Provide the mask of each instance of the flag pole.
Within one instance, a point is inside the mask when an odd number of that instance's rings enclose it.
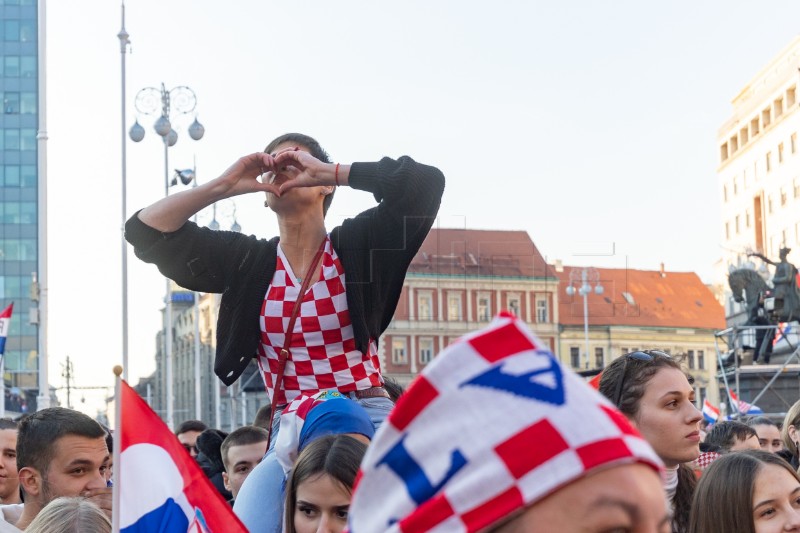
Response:
[[[113,456],[112,478],[113,482],[112,491],[112,533],[119,533],[120,529],[120,516],[121,512],[120,503],[120,482],[121,466],[120,461],[121,439],[122,434],[121,427],[121,405],[122,401],[121,394],[121,376],[124,370],[120,365],[116,365],[113,369],[115,376],[115,418],[113,444]]]

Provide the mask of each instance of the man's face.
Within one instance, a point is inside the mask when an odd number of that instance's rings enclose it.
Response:
[[[232,493],[235,499],[242,484],[253,469],[262,459],[266,452],[267,446],[267,441],[257,443],[230,447],[227,453],[227,463],[226,472],[223,473],[223,479],[225,487]]]
[[[54,456],[46,472],[42,474],[42,493],[40,498],[45,505],[59,496],[75,497],[81,496],[84,491],[103,488],[107,487],[107,469],[110,462],[110,457],[104,437],[94,438],[83,437],[74,435],[66,435],[56,440],[54,447]]]
[[[757,435],[753,435],[744,440],[736,439],[734,443],[729,450],[732,452],[736,451],[751,450],[757,450],[761,449]]]
[[[0,431],[0,503],[6,503],[10,499],[18,501],[19,487],[16,459],[17,429],[4,429]]]
[[[177,437],[183,446],[187,451],[193,458],[198,455],[198,451],[196,445],[197,437],[200,435],[201,431],[190,430],[183,433],[178,434]]]

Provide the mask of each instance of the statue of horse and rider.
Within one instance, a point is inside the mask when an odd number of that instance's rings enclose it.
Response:
[[[762,326],[774,326],[779,323],[800,320],[800,288],[798,288],[798,270],[793,264],[788,262],[787,257],[791,249],[784,247],[779,250],[780,261],[777,263],[758,253],[751,253],[747,255],[758,257],[767,263],[776,267],[772,280],[773,288],[769,287],[759,273],[752,269],[740,269],[730,272],[728,281],[735,301],[745,302],[747,309],[747,325]],[[762,356],[765,363],[769,362],[776,328],[758,328],[756,332],[756,343],[754,355],[754,363]]]

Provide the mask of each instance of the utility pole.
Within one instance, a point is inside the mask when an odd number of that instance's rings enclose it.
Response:
[[[71,409],[72,408],[71,399],[71,380],[73,377],[74,371],[73,373],[72,363],[69,356],[67,356],[66,361],[62,375],[66,381],[66,389],[67,407]]]

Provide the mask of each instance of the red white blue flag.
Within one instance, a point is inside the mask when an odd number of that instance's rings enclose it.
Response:
[[[164,533],[247,533],[247,530],[233,513],[232,509],[210,482],[197,463],[158,416],[126,382],[122,380],[120,389],[121,413],[117,426],[120,437],[120,451],[119,466],[115,465],[116,479],[119,489],[120,532],[125,533],[155,532]]]
[[[702,412],[705,419],[711,424],[716,423],[719,418],[719,408],[715,406],[706,398],[703,403]]]
[[[744,401],[739,399],[734,391],[730,391],[730,396],[733,401],[738,403],[738,410],[740,414],[751,414],[749,415],[763,414],[763,410],[757,406]]]
[[[13,309],[13,302],[4,309],[0,315],[0,356],[4,355],[4,350],[7,337],[10,325],[11,318]]]

